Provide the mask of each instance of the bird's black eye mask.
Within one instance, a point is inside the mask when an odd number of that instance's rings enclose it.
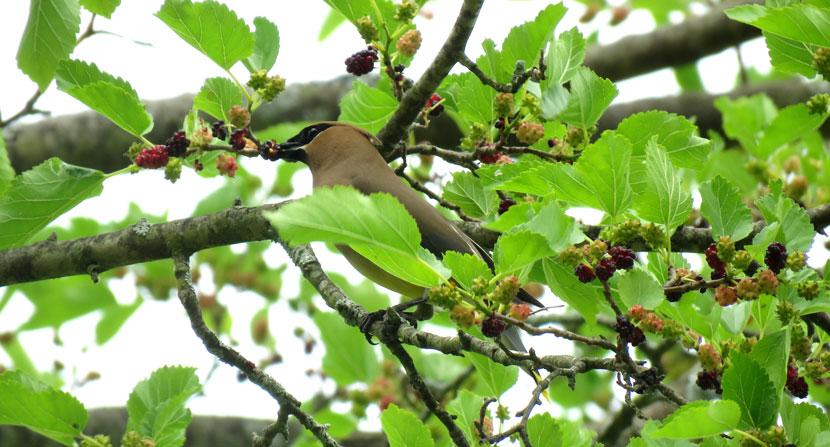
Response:
[[[307,164],[307,154],[304,149],[304,146],[311,142],[320,132],[332,126],[332,124],[327,124],[323,123],[310,126],[303,129],[296,135],[287,140],[286,142],[279,144],[280,158],[289,161],[301,161]]]

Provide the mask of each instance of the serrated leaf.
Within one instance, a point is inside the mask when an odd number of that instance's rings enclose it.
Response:
[[[52,221],[89,197],[94,197],[101,193],[104,176],[100,171],[69,165],[56,158],[52,158],[16,177],[4,195],[0,197],[0,249],[18,246],[23,244]]]
[[[562,121],[583,129],[588,129],[594,125],[617,95],[617,88],[610,80],[600,77],[590,69],[586,67],[580,67],[576,72],[571,80],[570,96],[567,108],[559,115]]]
[[[739,141],[743,147],[756,156],[761,157],[758,147],[760,137],[764,128],[770,123],[777,113],[775,105],[769,97],[764,94],[757,94],[749,97],[741,97],[733,100],[727,97],[722,97],[716,100],[714,104],[721,113],[723,118],[723,127],[726,135]]]
[[[397,107],[398,101],[389,93],[376,87],[370,87],[359,80],[352,83],[352,89],[340,100],[340,113],[338,121],[354,124],[372,133],[377,133],[386,123]]]
[[[489,189],[485,189],[481,180],[477,177],[467,172],[458,172],[453,174],[453,178],[445,187],[443,193],[443,198],[451,203],[459,206],[463,212],[472,217],[484,217],[494,214],[498,209],[500,201],[499,197],[495,190]]]
[[[825,431],[830,429],[830,422],[825,412],[821,409],[809,403],[802,403],[796,404],[788,397],[782,398],[781,409],[781,417],[784,429],[789,441],[797,445],[809,445],[802,437],[802,431],[806,425],[817,425],[819,430]],[[807,422],[812,419],[814,423]]]
[[[645,171],[647,175],[644,190],[634,201],[634,207],[640,217],[655,223],[664,225],[667,236],[673,234],[676,228],[684,222],[691,211],[691,195],[689,190],[684,186],[675,169],[670,162],[665,151],[656,144],[656,138],[652,138],[646,148]]]
[[[631,146],[627,139],[609,132],[585,149],[579,159],[574,165],[574,170],[580,179],[590,190],[600,209],[608,213],[611,217],[615,217],[628,209],[632,201],[632,190],[630,184],[630,172]]]
[[[4,138],[2,129],[0,129],[0,197],[4,196],[3,195],[10,186],[15,176],[15,172],[11,164],[8,154]]]
[[[786,382],[786,378],[790,346],[790,338],[789,333],[785,328],[776,332],[768,333],[757,342],[750,353],[750,357],[764,368],[775,387],[778,397]]]
[[[67,60],[60,63],[55,74],[58,88],[107,118],[126,131],[137,137],[145,134],[153,128],[153,118],[147,111],[135,91],[128,82],[101,71],[96,65],[77,60]]]
[[[807,3],[796,3],[780,8],[770,8],[758,5],[743,5],[728,9],[725,12],[730,19],[754,26],[764,31],[797,41],[830,48],[830,32],[826,26],[830,21],[830,10]]]
[[[516,366],[507,366],[497,363],[482,355],[468,352],[464,354],[472,363],[484,384],[489,396],[498,398],[513,386],[518,381],[519,368]]]
[[[560,446],[566,444],[562,444],[562,434],[555,419],[548,413],[534,415],[527,421],[527,434],[533,446],[542,446],[547,445]]]
[[[317,312],[313,318],[320,332],[326,351],[323,360],[323,370],[342,387],[358,382],[370,383],[377,375],[379,371],[378,360],[372,347],[368,344],[359,329],[348,326],[338,314],[333,313]]]
[[[574,274],[572,267],[564,263],[547,258],[542,263],[546,283],[553,293],[575,310],[590,324],[595,324],[597,316],[605,307],[605,300],[601,286],[594,284],[582,284]]]
[[[257,17],[253,20],[255,27],[254,35],[255,39],[252,54],[245,59],[245,65],[251,72],[262,69],[268,71],[273,67],[279,54],[280,40],[279,32],[276,25],[264,17]]]
[[[74,397],[67,393],[52,388],[41,382],[18,371],[7,371],[0,375],[0,407],[0,425],[13,425],[22,426],[67,446],[73,446],[75,437],[81,434],[86,424],[88,415],[82,404]]]
[[[692,439],[713,436],[736,428],[741,416],[741,409],[737,403],[729,400],[719,400],[715,401],[696,401],[688,403],[682,406],[664,420],[658,429],[648,434],[649,438],[662,439]]]
[[[738,351],[734,351],[730,354],[731,366],[727,368],[723,375],[722,382],[724,400],[732,400],[738,403],[741,409],[741,427],[749,427],[765,429],[775,422],[778,406],[775,387],[763,367],[748,355]]]
[[[29,16],[17,54],[18,67],[36,83],[41,91],[45,91],[51,81],[60,62],[68,58],[76,44],[76,36],[80,27],[80,10],[78,2],[73,0],[32,0],[30,4]]]
[[[753,223],[751,213],[749,209],[742,200],[740,192],[729,181],[718,175],[711,180],[701,184],[700,191],[702,202],[700,208],[701,213],[711,225],[713,238],[717,240],[720,236],[729,236],[734,241],[741,240],[750,234],[753,229]]]
[[[189,0],[166,0],[156,15],[161,20],[186,42],[204,54],[224,69],[228,70],[237,62],[249,56],[253,52],[255,38],[245,22],[226,6],[213,0],[208,0],[194,4]]]
[[[95,335],[96,337],[96,344],[103,345],[113,337],[120,329],[123,325],[141,305],[143,301],[141,297],[137,297],[134,302],[128,305],[121,305],[117,304],[103,309],[103,314],[96,327]]]
[[[215,77],[207,79],[200,90],[194,98],[194,108],[203,111],[217,119],[230,122],[228,115],[230,108],[236,105],[241,105],[243,100],[241,92],[231,79],[220,77]]]
[[[550,46],[546,60],[547,68],[545,82],[557,84],[561,84],[568,81],[574,76],[584,60],[586,43],[584,38],[577,28],[573,28],[560,34]]]
[[[778,114],[764,131],[763,135],[760,139],[759,145],[757,153],[760,158],[765,159],[780,147],[802,137],[819,128],[824,122],[827,117],[827,113],[811,113],[805,104],[801,103],[791,105],[780,110]]]
[[[382,412],[380,417],[383,431],[386,435],[390,447],[430,447],[434,445],[429,429],[416,415],[409,411],[401,409],[396,404],[392,404]]]
[[[434,256],[420,245],[421,237],[415,221],[400,202],[388,193],[378,193],[367,196],[350,187],[339,186],[332,188],[319,188],[311,195],[281,207],[278,211],[267,216],[279,232],[280,237],[292,244],[298,244],[321,241],[347,245],[389,273],[411,284],[426,287],[436,286],[448,277],[448,273]]]
[[[771,63],[775,69],[784,73],[800,74],[808,78],[812,78],[816,75],[816,71],[812,64],[812,55],[815,50],[815,46],[779,36],[775,34],[765,32],[763,33],[769,52]]]
[[[521,277],[525,276],[536,261],[552,254],[551,250],[544,236],[527,230],[501,235],[495,245],[493,256],[497,274],[516,274]]]
[[[565,214],[565,211],[554,201],[550,201],[540,208],[537,213],[524,222],[512,227],[511,232],[518,232],[526,230],[540,234],[545,237],[551,250],[556,251],[560,251],[566,247],[583,241],[586,237],[581,228],[573,218]]]
[[[493,273],[483,259],[476,255],[464,253],[464,254],[453,251],[446,251],[442,259],[443,264],[452,272],[452,278],[456,281],[466,290],[471,290],[473,279],[481,277],[488,281],[493,277]]]
[[[786,196],[780,190],[756,199],[755,203],[768,225],[763,231],[777,229],[767,236],[773,240],[784,243],[789,250],[796,250],[807,251],[811,247],[815,232],[809,217],[804,210],[790,198]],[[779,223],[776,228],[768,224]]]
[[[111,18],[111,15],[120,4],[122,0],[80,0],[80,5],[89,11],[93,13],[107,18]]]
[[[442,83],[439,93],[446,99],[446,106],[458,113],[467,124],[476,123],[489,123],[496,119],[494,108],[494,103],[497,92],[493,89],[481,83],[479,79],[472,73],[466,73],[447,76]]]
[[[709,141],[695,135],[696,129],[695,125],[685,117],[663,111],[654,110],[635,114],[626,118],[618,125],[617,132],[625,136],[631,143],[633,156],[638,157],[643,156],[650,139],[656,135],[658,145],[664,147],[674,165],[685,168],[694,169],[700,169],[705,164],[711,149],[711,145]]]
[[[465,433],[468,441],[475,442],[478,438],[475,423],[479,418],[480,409],[483,402],[483,397],[478,396],[466,389],[462,389],[458,394],[455,399],[447,405],[447,409],[450,414],[456,416],[456,423],[461,430]]]
[[[177,366],[173,367],[165,366],[154,371],[149,378],[138,383],[131,394],[127,403],[128,418],[127,431],[135,430],[145,437],[151,438],[157,447],[179,447],[184,443],[185,431],[191,420],[190,410],[185,407],[186,401],[193,395],[202,389],[194,368]]]
[[[637,303],[647,309],[653,309],[663,302],[665,295],[662,287],[658,281],[647,272],[638,268],[628,271],[621,275],[617,284],[617,288],[620,298],[627,308],[630,308]]]

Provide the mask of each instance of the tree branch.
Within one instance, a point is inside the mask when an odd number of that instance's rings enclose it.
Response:
[[[485,0],[464,0],[456,21],[446,41],[431,64],[417,82],[406,92],[397,108],[388,121],[378,134],[386,152],[391,152],[393,148],[405,135],[407,130],[423,107],[426,101],[435,91],[463,53],[478,16]]]
[[[317,423],[312,416],[301,410],[301,402],[292,395],[278,382],[258,368],[254,363],[243,356],[237,351],[223,343],[207,326],[203,318],[197,295],[193,287],[190,270],[189,255],[178,251],[173,257],[175,265],[175,275],[177,279],[179,298],[190,320],[192,328],[210,353],[223,362],[235,367],[240,371],[252,382],[267,392],[280,404],[280,411],[278,420],[287,418],[283,413],[292,415],[326,447],[340,447],[340,444],[329,435],[327,426]]]

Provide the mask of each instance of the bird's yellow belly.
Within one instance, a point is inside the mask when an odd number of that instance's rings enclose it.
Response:
[[[411,298],[418,298],[423,294],[424,288],[404,281],[390,274],[378,267],[370,261],[356,252],[346,245],[337,244],[336,246],[347,260],[356,270],[369,279],[379,285]]]

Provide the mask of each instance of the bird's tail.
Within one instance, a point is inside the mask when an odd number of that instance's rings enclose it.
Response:
[[[510,325],[501,335],[501,340],[508,349],[524,353],[528,352],[523,343],[520,336],[520,333],[517,327]],[[538,385],[542,379],[538,372],[532,369],[528,369],[527,371],[531,376],[536,384]],[[541,393],[547,401],[551,401],[548,390],[544,389]]]

